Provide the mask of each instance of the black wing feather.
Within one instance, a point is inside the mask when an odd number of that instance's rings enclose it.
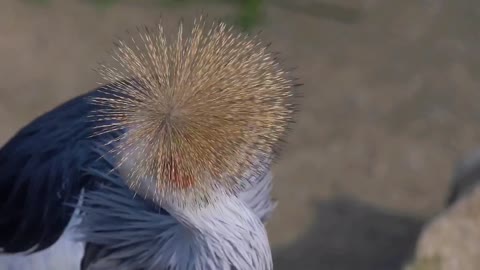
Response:
[[[69,222],[74,210],[71,205],[75,203],[81,191],[88,183],[92,181],[91,177],[82,173],[82,168],[98,161],[99,157],[92,149],[93,145],[91,137],[91,124],[86,117],[93,108],[87,98],[100,93],[95,90],[90,93],[71,100],[36,119],[22,129],[0,149],[0,249],[7,253],[12,253],[28,251],[39,251],[47,248],[58,240]]]

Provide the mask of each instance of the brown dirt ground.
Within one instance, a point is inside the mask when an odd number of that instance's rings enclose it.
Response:
[[[283,53],[283,57],[289,65],[298,67],[297,74],[305,84],[302,111],[283,158],[274,169],[276,175],[275,194],[281,203],[269,226],[277,269],[380,270],[397,269],[415,239],[423,220],[434,214],[443,206],[454,161],[477,144],[480,138],[477,123],[480,119],[480,81],[475,74],[480,71],[480,55],[476,53],[480,41],[478,27],[480,4],[472,0],[443,1],[439,0],[322,0],[285,1],[283,5],[271,0],[265,12],[265,19],[261,28],[266,39],[273,42],[273,48]],[[3,0],[0,4],[0,119],[0,143],[4,142],[19,128],[38,115],[67,99],[93,88],[98,78],[93,70],[98,60],[103,59],[115,35],[138,24],[155,22],[161,13],[165,19],[175,21],[181,16],[188,18],[200,10],[200,6],[165,9],[147,1],[125,1],[104,12],[81,0],[57,0],[47,6],[27,4],[19,0]],[[212,15],[225,15],[231,11],[230,6],[201,6]]]

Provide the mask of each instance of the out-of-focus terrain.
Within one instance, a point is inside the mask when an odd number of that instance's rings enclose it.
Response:
[[[288,66],[297,67],[296,74],[304,84],[302,110],[282,160],[275,167],[275,195],[281,202],[268,227],[275,255],[276,269],[381,270],[398,269],[408,255],[423,222],[439,211],[443,206],[454,162],[480,142],[480,81],[476,75],[480,70],[480,32],[478,26],[480,15],[480,2],[471,0],[444,1],[440,0],[321,0],[283,1],[271,0],[267,6],[261,26],[263,38],[273,43],[273,50],[280,51]],[[149,1],[124,1],[104,10],[81,0],[56,0],[47,5],[29,4],[19,0],[3,0],[0,4],[0,143],[5,142],[18,129],[40,114],[68,99],[95,87],[99,78],[93,70],[99,60],[104,59],[116,35],[139,24],[155,24],[161,14],[164,20],[175,22],[181,17],[190,18],[202,9],[214,16],[223,16],[232,12],[232,7],[219,4],[184,5],[166,8]]]

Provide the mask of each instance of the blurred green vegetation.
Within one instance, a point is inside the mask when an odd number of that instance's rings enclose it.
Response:
[[[359,22],[364,15],[361,8],[355,7],[351,7],[348,5],[331,2],[325,2],[319,1],[299,3],[292,0],[277,0],[275,1],[269,1],[269,4],[284,9],[320,19],[325,19],[345,24],[354,24]],[[266,0],[149,0],[145,2],[158,3],[158,7],[176,8],[195,3],[196,5],[200,4],[211,5],[221,3],[232,5],[236,7],[235,15],[224,18],[229,22],[235,24],[245,31],[249,31],[262,22],[265,3]],[[101,10],[106,11],[111,7],[123,1],[131,3],[135,1],[144,2],[139,0],[75,0],[80,1],[88,2]],[[22,0],[39,5],[46,5],[53,4],[51,0]]]
[[[244,30],[247,31],[251,29],[257,25],[261,20],[261,10],[264,4],[264,0],[202,0],[203,2],[208,3],[217,2],[221,2],[233,4],[237,6],[237,10],[236,15],[233,21]],[[107,9],[112,6],[122,1],[123,0],[86,0],[100,9]],[[170,7],[189,4],[195,2],[192,0],[154,0],[163,6]],[[36,4],[40,4],[44,5],[51,4],[49,0],[25,0],[28,2]],[[197,4],[200,0],[195,1]]]

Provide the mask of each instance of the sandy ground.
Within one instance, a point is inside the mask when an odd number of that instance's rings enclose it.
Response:
[[[381,270],[397,269],[408,254],[423,222],[442,208],[454,162],[478,143],[480,139],[477,123],[480,119],[480,82],[475,74],[480,71],[478,19],[480,15],[480,3],[472,0],[443,1],[439,0],[326,0],[322,2],[313,0],[291,1],[284,4],[271,0],[262,27],[264,38],[273,42],[273,49],[282,52],[287,65],[298,67],[296,73],[304,84],[302,111],[283,158],[274,168],[276,175],[275,195],[281,203],[268,227],[275,255],[276,269]],[[98,60],[104,59],[114,36],[138,24],[155,22],[161,14],[166,19],[175,21],[180,16],[191,17],[200,7],[166,9],[147,1],[126,1],[104,12],[81,0],[58,0],[47,6],[26,4],[19,0],[3,0],[0,4],[0,89],[0,143],[4,142],[19,128],[35,117],[63,101],[95,87],[99,77],[93,70]],[[224,15],[231,11],[228,6],[202,6],[213,15]]]

